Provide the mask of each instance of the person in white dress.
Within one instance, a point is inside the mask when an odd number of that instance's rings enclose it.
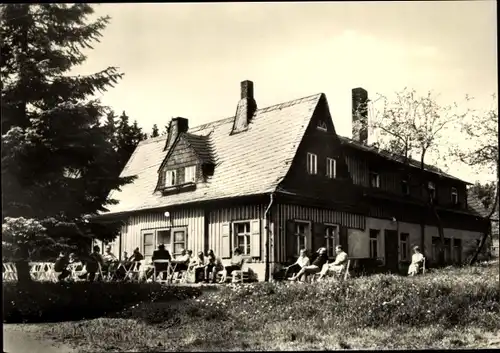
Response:
[[[415,246],[413,249],[414,253],[412,256],[412,260],[410,265],[409,268],[408,274],[409,276],[413,276],[419,273],[419,271],[423,264],[425,260],[425,258],[421,252],[419,246]]]

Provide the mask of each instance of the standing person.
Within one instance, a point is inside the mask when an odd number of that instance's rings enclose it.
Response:
[[[67,255],[65,253],[61,252],[55,262],[54,267],[54,271],[56,272],[60,272],[58,279],[59,282],[63,281],[66,277],[67,277],[72,274],[71,273],[67,268],[69,264],[69,259]]]
[[[95,278],[95,274],[99,271],[99,265],[102,267],[104,263],[103,259],[100,253],[100,247],[96,245],[93,248],[93,252],[84,260],[85,264],[85,270],[86,272],[79,276],[80,279],[84,279],[88,278],[89,282],[93,282]]]
[[[243,258],[241,250],[239,248],[235,248],[233,252],[233,255],[230,262],[230,265],[225,267],[223,271],[223,275],[221,281],[218,283],[224,283],[226,280],[228,275],[232,275],[230,274],[235,270],[241,270],[242,267],[244,262],[244,258]]]
[[[293,277],[288,280],[295,281],[303,276],[305,280],[309,274],[313,274],[317,273],[321,271],[324,264],[326,264],[328,260],[326,248],[320,248],[318,252],[318,255],[311,265],[307,266],[305,266]]]
[[[413,276],[419,273],[419,271],[425,260],[425,258],[421,252],[419,246],[415,246],[413,249],[414,254],[412,255],[412,259],[411,263],[409,267],[408,276]]]
[[[304,266],[308,266],[310,263],[310,261],[306,254],[306,249],[302,248],[300,251],[299,257],[295,263],[285,268],[285,272],[284,276],[285,280],[287,278],[289,273],[295,273],[300,271]]]

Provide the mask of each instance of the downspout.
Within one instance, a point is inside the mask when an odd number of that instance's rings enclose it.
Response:
[[[274,193],[270,193],[270,202],[268,206],[265,211],[264,218],[265,216],[266,227],[265,225],[266,233],[265,254],[265,281],[269,281],[270,276],[269,261],[269,256],[270,250],[269,252],[270,230],[270,219],[269,212],[273,204],[274,198]]]

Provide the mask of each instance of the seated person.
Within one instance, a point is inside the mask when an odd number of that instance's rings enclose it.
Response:
[[[70,253],[69,258],[69,264],[73,271],[82,271],[83,269],[83,263],[80,261],[75,253]]]
[[[335,249],[337,257],[336,255],[335,261],[331,264],[324,266],[323,267],[322,271],[321,271],[319,279],[322,279],[327,273],[331,271],[337,274],[340,274],[346,267],[348,259],[348,254],[343,251],[341,246],[337,245]]]
[[[66,255],[65,253],[61,252],[59,256],[56,260],[54,266],[54,271],[56,272],[60,272],[58,279],[60,282],[64,280],[67,277],[71,275],[71,273],[67,268],[69,264],[69,259]]]
[[[103,271],[111,272],[115,270],[119,262],[118,258],[111,252],[111,246],[107,245],[105,249],[105,253],[101,256],[104,262],[103,267]]]
[[[237,270],[241,270],[242,267],[244,262],[244,258],[243,258],[241,250],[239,248],[235,248],[233,252],[233,255],[230,261],[230,265],[225,267],[223,271],[222,279],[221,279],[220,283],[224,283],[226,280],[228,275],[231,275],[232,271]]]
[[[421,252],[419,246],[415,246],[413,249],[414,253],[412,256],[412,260],[410,265],[409,268],[408,275],[411,276],[418,274],[424,262],[425,258]]]
[[[212,274],[212,283],[215,283],[217,275],[217,272],[223,269],[222,263],[221,263],[220,259],[215,256],[214,252],[211,248],[208,252],[206,259],[206,265],[204,269],[205,272],[204,277],[205,282],[208,283],[210,279],[210,274]]]
[[[177,265],[175,269],[175,270],[179,272],[182,271],[187,271],[190,259],[189,255],[185,249],[181,249],[181,255],[176,257],[172,262],[173,263]]]
[[[300,271],[304,266],[308,266],[310,263],[310,261],[306,254],[306,250],[301,248],[299,256],[296,262],[293,264],[285,268],[285,273],[284,278],[287,278],[288,274],[291,273],[296,273]]]
[[[161,271],[167,271],[168,269],[169,263],[165,262],[166,263],[155,263],[155,260],[171,260],[171,256],[168,250],[165,249],[165,245],[161,243],[158,247],[158,250],[153,251],[152,259],[154,266],[154,268],[158,274]],[[150,276],[154,271],[153,269],[149,269],[147,277],[151,277]],[[166,279],[167,273],[163,272],[162,276],[164,280]]]
[[[133,254],[128,258],[128,261],[133,262],[138,262],[144,260],[144,256],[140,253],[138,246],[135,250],[134,248]]]
[[[99,271],[99,265],[103,266],[104,261],[100,253],[100,249],[97,245],[93,247],[93,252],[88,256],[84,259],[85,267],[85,272],[78,277],[81,279],[89,278],[87,279],[91,282],[93,282],[95,278],[95,274]]]
[[[192,260],[189,265],[190,270],[194,269],[195,277],[195,283],[197,283],[201,281],[203,281],[204,277],[205,268],[206,264],[206,260],[202,251],[200,251],[197,258]]]
[[[323,247],[318,250],[318,255],[311,265],[305,266],[297,273],[297,275],[288,280],[295,281],[303,276],[306,280],[306,278],[308,274],[313,274],[317,273],[321,271],[324,264],[326,264],[328,260],[326,248]]]

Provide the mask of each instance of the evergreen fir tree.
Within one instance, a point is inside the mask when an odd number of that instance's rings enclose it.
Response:
[[[108,226],[85,222],[82,216],[106,210],[106,205],[117,202],[108,198],[108,192],[132,181],[134,177],[120,178],[116,172],[121,162],[110,138],[110,118],[104,127],[99,121],[106,111],[97,99],[90,99],[97,91],[102,92],[116,84],[122,76],[115,67],[109,67],[95,74],[84,76],[69,76],[68,72],[71,68],[84,62],[87,56],[81,50],[92,48],[91,43],[97,41],[109,21],[109,17],[101,17],[90,23],[89,18],[94,12],[92,6],[83,3],[73,4],[0,4],[1,71],[2,161],[3,221],[7,217],[22,217],[39,220],[56,245],[80,243],[85,236],[96,235],[105,239],[112,239],[116,234],[116,224]],[[19,253],[26,254],[28,250],[24,249]]]

